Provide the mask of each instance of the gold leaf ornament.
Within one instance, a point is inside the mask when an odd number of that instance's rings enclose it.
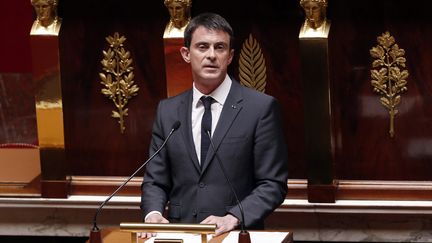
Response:
[[[381,94],[380,103],[387,108],[390,116],[390,122],[389,135],[393,138],[395,134],[394,127],[394,120],[395,116],[398,112],[397,107],[401,101],[400,93],[407,91],[407,79],[409,75],[408,71],[404,69],[406,61],[404,49],[399,48],[398,44],[396,44],[395,38],[387,31],[377,38],[378,45],[370,49],[370,56],[375,59],[372,63],[371,76],[371,82],[374,92]]]
[[[242,49],[240,53],[239,64],[239,75],[240,83],[245,86],[255,89],[261,92],[265,92],[266,80],[266,71],[265,60],[263,55],[259,44],[254,37],[250,34],[247,40],[243,44]]]
[[[137,95],[139,88],[134,82],[134,77],[132,64],[132,60],[130,57],[130,52],[124,49],[123,44],[126,40],[125,36],[120,36],[118,32],[115,32],[113,36],[109,36],[105,38],[110,45],[109,49],[103,51],[103,60],[101,61],[103,72],[99,73],[100,83],[105,87],[101,89],[101,93],[111,100],[114,103],[116,110],[112,110],[111,117],[117,119],[120,126],[120,132],[124,134],[125,128],[124,121],[126,116],[128,116],[128,109],[126,106],[128,102],[132,97]]]

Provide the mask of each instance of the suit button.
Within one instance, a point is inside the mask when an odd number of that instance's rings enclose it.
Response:
[[[199,184],[200,189],[201,188],[205,187],[205,183],[201,182]]]
[[[194,209],[192,214],[194,218],[195,216],[196,218],[197,214],[196,209],[195,211]]]

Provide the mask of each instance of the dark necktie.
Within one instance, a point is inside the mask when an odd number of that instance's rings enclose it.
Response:
[[[202,167],[206,157],[210,144],[210,139],[209,134],[211,134],[212,118],[211,109],[211,105],[214,99],[212,97],[208,96],[207,97],[203,96],[202,95],[201,100],[205,109],[202,119],[201,126],[201,158],[200,162],[201,166]]]

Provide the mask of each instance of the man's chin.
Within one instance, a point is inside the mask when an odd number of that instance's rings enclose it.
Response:
[[[202,77],[203,79],[214,80],[220,79],[220,75],[221,77],[220,73],[206,73],[208,74],[204,74]]]
[[[222,77],[219,72],[214,74],[207,74],[201,75],[200,79],[203,80],[205,80],[207,82],[217,82],[221,80],[222,78],[223,80],[225,76]]]

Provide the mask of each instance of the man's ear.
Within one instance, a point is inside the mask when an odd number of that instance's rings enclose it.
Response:
[[[232,60],[234,56],[234,49],[231,49],[230,52],[228,62],[228,64],[231,64]]]
[[[188,48],[186,47],[181,47],[180,52],[183,58],[186,63],[190,63],[190,52]]]

